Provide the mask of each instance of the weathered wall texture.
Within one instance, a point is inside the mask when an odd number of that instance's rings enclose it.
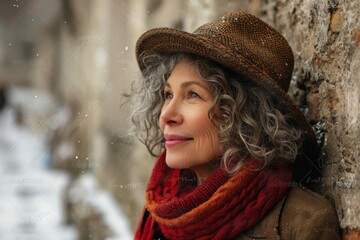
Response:
[[[307,1],[289,1],[285,3],[280,1],[263,11],[263,18],[271,21],[276,28],[280,30],[289,41],[294,51],[296,58],[296,63],[294,75],[294,82],[297,90],[291,92],[300,105],[306,105],[304,109],[311,121],[321,127],[323,138],[321,142],[323,149],[323,158],[325,166],[324,176],[319,186],[320,191],[327,195],[335,203],[342,229],[360,229],[360,192],[359,185],[360,175],[359,171],[360,125],[358,119],[360,115],[360,51],[359,44],[360,22],[360,1],[315,1],[309,0]]]

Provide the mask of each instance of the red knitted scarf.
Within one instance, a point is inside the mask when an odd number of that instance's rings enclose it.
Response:
[[[168,168],[165,162],[165,151],[159,158],[155,166],[146,191],[146,207],[150,214],[143,219],[140,223],[135,235],[135,239],[154,239],[159,229],[162,235],[169,239],[227,239],[235,237],[241,233],[254,227],[278,201],[282,199],[288,189],[292,178],[290,168],[284,165],[267,167],[259,171],[259,164],[256,160],[250,159],[246,161],[239,171],[231,177],[220,167],[207,179],[200,186],[194,187],[194,178],[189,175],[189,171]]]

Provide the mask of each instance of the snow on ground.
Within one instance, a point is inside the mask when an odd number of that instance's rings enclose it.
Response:
[[[12,108],[8,107],[0,111],[0,239],[13,240],[75,240],[78,235],[74,227],[65,224],[64,207],[64,190],[69,182],[69,177],[65,172],[57,171],[48,168],[50,159],[47,149],[44,133],[31,131],[24,127],[17,125],[15,119],[15,114]],[[89,173],[80,178],[71,194],[72,198],[82,198],[89,202],[101,212],[108,226],[115,234],[114,239],[128,240],[132,238],[126,217],[122,214],[121,210],[109,193],[101,190],[97,187],[95,178]],[[11,102],[15,103],[30,112],[35,110],[36,114],[40,114],[53,105],[43,102],[34,106],[34,98],[34,93],[23,89],[13,91]],[[48,101],[40,96],[35,95],[36,100]]]
[[[25,128],[16,125],[15,122],[14,112],[10,108],[6,108],[0,114],[0,214],[0,239],[13,240],[17,239],[70,240],[76,239],[77,235],[73,227],[64,225],[62,194],[69,180],[66,173],[51,170],[46,168],[48,156],[42,136],[36,136]]]
[[[19,173],[21,172],[2,174],[0,178],[0,210],[1,214],[0,221],[0,239],[14,240],[17,239],[66,240],[76,239],[76,233],[73,227],[65,225],[62,206],[62,192],[68,180],[67,176],[64,173],[51,171],[30,171],[32,172]]]
[[[104,220],[104,224],[110,229],[113,234],[113,236],[107,240],[128,240],[132,239],[132,234],[130,230],[129,224],[124,214],[118,206],[113,197],[109,193],[105,191],[100,189],[95,178],[93,174],[85,173],[87,174],[82,174],[79,178],[74,184],[70,191],[70,198],[72,202],[76,202],[80,201],[91,206],[98,212],[102,215]]]

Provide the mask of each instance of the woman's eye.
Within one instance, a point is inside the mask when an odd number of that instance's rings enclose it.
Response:
[[[189,98],[199,98],[199,95],[196,93],[192,91],[190,92],[189,93]]]
[[[164,99],[172,99],[173,97],[172,93],[167,91],[165,92],[164,93]]]

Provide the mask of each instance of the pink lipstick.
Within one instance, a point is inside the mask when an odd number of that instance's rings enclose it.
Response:
[[[166,147],[170,147],[183,143],[187,142],[191,140],[192,140],[192,138],[181,136],[169,134],[166,134],[164,135],[165,139],[165,145]]]

